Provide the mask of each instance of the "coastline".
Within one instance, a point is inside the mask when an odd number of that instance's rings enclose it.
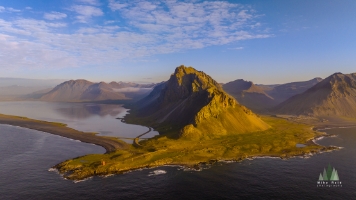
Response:
[[[115,138],[108,137],[102,136],[97,136],[96,133],[84,132],[73,129],[66,126],[66,124],[31,119],[24,117],[0,114],[0,124],[4,124],[21,127],[44,132],[64,137],[75,140],[78,140],[85,143],[89,143],[101,146],[106,149],[106,153],[113,152],[120,149],[128,149],[128,144]]]
[[[139,144],[139,139],[143,136],[151,132],[152,130],[152,128],[147,126],[144,127],[147,127],[149,130],[139,135],[134,138],[133,139],[133,145],[137,147],[138,147],[142,146]],[[123,118],[117,117],[119,118],[115,118],[121,121],[122,123],[126,123],[125,119]],[[143,126],[142,124],[141,126]]]
[[[184,160],[171,162],[169,156],[162,160],[158,160],[150,163],[143,163],[135,165],[130,165],[131,157],[125,158],[122,162],[128,162],[126,167],[120,168],[122,167],[116,168],[114,162],[112,168],[108,168],[99,164],[93,171],[89,171],[85,170],[81,172],[82,168],[78,168],[70,164],[72,161],[84,159],[87,157],[74,158],[70,160],[64,161],[52,167],[54,169],[58,170],[62,177],[71,180],[76,181],[99,175],[108,175],[125,173],[136,170],[159,167],[162,166],[179,166],[191,170],[200,170],[200,166],[217,162],[239,162],[247,159],[249,160],[257,158],[272,158],[287,159],[297,157],[309,157],[315,154],[341,149],[339,147],[331,146],[327,147],[317,144],[315,141],[321,138],[330,136],[327,133],[320,133],[308,139],[303,143],[307,145],[306,149],[302,148],[289,152],[282,151],[278,153],[262,153],[254,152],[250,154],[240,154],[232,157],[228,156],[214,156],[204,161],[200,160],[193,161]],[[103,136],[98,136],[93,133],[82,132],[65,126],[65,124],[31,119],[24,117],[5,115],[0,114],[0,124],[5,124],[27,128],[65,137],[87,143],[90,143],[104,147],[106,150],[106,154],[97,155],[99,160],[106,160],[107,164],[112,163],[105,157],[114,158],[118,154],[127,153],[128,156],[133,156],[132,159],[144,159],[151,156],[150,154],[160,154],[164,157],[164,149],[160,150],[156,149],[152,153],[150,148],[147,152],[143,151],[146,147],[145,143],[139,146],[131,145],[117,139]],[[184,157],[187,151],[185,147],[180,154]],[[73,172],[80,173],[75,176],[70,176]],[[147,133],[143,133],[136,138],[138,138]],[[309,126],[309,130],[314,128]],[[223,141],[218,141],[215,145],[219,143]],[[99,161],[91,161],[95,163]]]
[[[116,170],[103,172],[98,171],[94,174],[90,174],[90,175],[79,178],[74,178],[67,175],[71,173],[70,171],[61,172],[61,163],[58,164],[49,169],[49,171],[54,171],[63,177],[64,179],[74,181],[72,182],[76,183],[88,180],[96,176],[102,177],[104,178],[115,175],[130,173],[135,171],[139,171],[147,169],[153,169],[161,167],[176,167],[185,171],[201,171],[209,166],[213,165],[217,163],[227,163],[225,164],[233,163],[242,162],[246,160],[265,159],[277,159],[286,160],[296,158],[302,158],[307,159],[313,156],[318,154],[331,152],[337,150],[339,150],[343,147],[331,146],[327,147],[315,143],[315,140],[320,140],[326,137],[329,137],[327,134],[322,136],[317,136],[310,140],[305,144],[310,145],[314,144],[321,147],[319,150],[292,155],[293,156],[287,155],[258,155],[260,154],[239,157],[235,159],[222,159],[224,158],[216,159],[212,159],[206,162],[199,162],[194,164],[174,163],[165,164],[149,165],[117,171]],[[334,135],[330,135],[331,138]]]
[[[273,128],[266,131],[258,132],[254,134],[244,134],[232,135],[212,140],[203,140],[199,142],[187,140],[178,140],[170,139],[164,136],[141,142],[139,146],[132,145],[129,151],[120,150],[111,154],[101,155],[90,155],[68,160],[53,166],[65,178],[73,181],[82,180],[94,176],[103,176],[115,174],[122,174],[137,170],[148,169],[164,166],[177,166],[182,167],[188,170],[199,170],[207,164],[212,164],[216,162],[239,162],[247,159],[249,160],[257,158],[271,158],[288,159],[296,157],[302,157],[307,158],[315,154],[334,151],[341,148],[333,146],[327,147],[315,143],[314,140],[328,134],[314,131],[312,126],[298,123],[290,122],[283,119],[263,117]],[[302,148],[296,147],[296,143],[301,143],[307,145]]]

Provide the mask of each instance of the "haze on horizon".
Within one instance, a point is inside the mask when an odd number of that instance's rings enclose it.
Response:
[[[317,77],[324,78],[336,72],[349,73],[355,72],[356,56],[355,26],[356,14],[356,1],[314,0],[268,1],[182,1],[168,0],[155,2],[138,0],[128,1],[108,0],[39,1],[35,0],[19,1],[0,1],[0,60],[1,77],[10,77],[40,79],[85,79],[93,81],[118,81],[159,82],[167,79],[174,68],[182,64],[194,67],[211,75],[219,82],[227,82],[238,79],[244,79],[260,84],[271,84],[307,80]]]

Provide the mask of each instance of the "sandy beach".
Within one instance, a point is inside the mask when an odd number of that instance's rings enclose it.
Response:
[[[108,137],[100,136],[95,135],[95,133],[82,132],[68,127],[65,124],[31,119],[24,117],[15,116],[7,115],[0,114],[0,124],[6,124],[36,130],[45,132],[56,135],[81,141],[81,142],[90,143],[101,146],[106,149],[106,153],[112,152],[118,149],[125,149],[129,146],[126,143],[117,139]]]

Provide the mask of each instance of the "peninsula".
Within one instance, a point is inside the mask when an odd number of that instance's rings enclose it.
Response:
[[[156,167],[166,165],[178,165],[196,169],[201,163],[211,163],[221,160],[240,161],[247,158],[265,156],[284,158],[309,155],[314,153],[336,149],[338,147],[325,147],[315,144],[312,140],[325,134],[313,130],[312,126],[290,122],[284,119],[267,116],[259,116],[240,104],[225,92],[218,83],[205,73],[190,67],[179,66],[166,82],[157,85],[149,95],[132,107],[129,115],[125,116],[125,122],[149,126],[159,131],[160,135],[150,139],[139,141],[135,140],[135,144],[105,154],[93,154],[65,161],[54,166],[65,178],[73,180],[80,180],[97,175],[106,175],[122,173],[136,169]],[[296,144],[306,144],[301,148]]]

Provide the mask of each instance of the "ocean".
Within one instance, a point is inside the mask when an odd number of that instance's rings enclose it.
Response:
[[[343,128],[324,130],[330,134],[334,134],[338,137],[328,137],[318,141],[319,144],[340,146],[344,148],[336,151],[314,155],[309,158],[293,158],[286,160],[274,158],[259,158],[231,163],[218,162],[200,171],[188,171],[181,167],[164,166],[152,169],[146,169],[105,177],[94,177],[84,181],[75,183],[64,179],[55,171],[48,171],[52,166],[67,159],[93,153],[102,153],[106,151],[101,147],[37,131],[6,125],[0,125],[0,199],[7,199],[299,199],[356,199],[356,128]],[[342,187],[321,187],[317,185],[319,175],[329,164],[337,170]],[[0,114],[2,112],[0,104]]]

